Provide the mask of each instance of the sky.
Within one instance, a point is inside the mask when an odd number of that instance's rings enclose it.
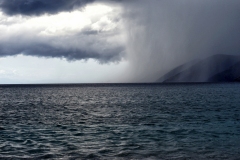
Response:
[[[240,54],[240,9],[240,0],[177,0],[0,0],[0,84],[37,83],[103,83],[126,82],[154,82],[162,75],[173,68],[186,62],[215,54]]]
[[[68,0],[15,0],[6,1],[2,0],[0,4],[0,30],[1,34],[0,41],[0,83],[93,83],[101,83],[120,82],[119,78],[123,73],[127,63],[124,59],[124,45],[125,41],[121,21],[122,10],[121,5],[115,2]]]

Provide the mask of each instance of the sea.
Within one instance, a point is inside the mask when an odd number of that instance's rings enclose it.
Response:
[[[240,83],[221,83],[159,84],[155,83],[149,84],[76,84],[0,85],[0,159],[12,160],[19,159],[61,159],[65,160],[84,159],[107,159],[105,160],[145,159],[149,160],[168,159],[180,160],[184,159],[231,159],[235,160],[240,159]]]

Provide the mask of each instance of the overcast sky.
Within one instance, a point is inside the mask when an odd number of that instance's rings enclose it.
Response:
[[[240,54],[240,10],[240,1],[236,0],[160,0],[0,0],[0,83],[75,83],[120,82],[150,82],[154,81],[167,71],[176,66],[193,59],[199,58],[213,54]]]
[[[114,2],[77,0],[0,0],[0,31],[1,35],[0,40],[0,83],[77,83],[110,82],[120,82],[121,74],[128,64],[124,58],[126,41],[124,36],[121,16],[122,14],[122,8],[121,4]]]

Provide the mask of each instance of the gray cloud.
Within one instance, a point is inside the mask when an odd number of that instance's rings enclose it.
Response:
[[[96,15],[92,20],[91,17],[83,18],[78,9],[76,12],[68,13],[64,13],[64,15],[52,15],[36,16],[32,17],[24,16],[11,16],[10,20],[7,15],[0,15],[0,31],[2,34],[0,38],[0,56],[12,56],[20,54],[41,57],[64,58],[68,60],[96,59],[101,63],[114,62],[120,61],[124,55],[124,48],[123,43],[118,40],[118,36],[121,36],[121,32],[117,24],[119,23],[118,10],[116,10],[98,15]],[[20,10],[22,14],[36,14],[46,12],[54,12],[58,11],[57,9],[47,10],[40,10],[23,12]],[[72,5],[80,3],[80,1],[75,0],[63,1],[60,0],[58,5],[63,3],[67,3]],[[41,1],[44,3],[54,4],[57,2],[53,0],[54,1]],[[13,3],[15,1],[3,1],[2,5],[9,3]],[[93,2],[91,1],[81,1],[82,4],[88,2]],[[20,1],[15,3],[20,3],[24,0],[18,0]],[[33,3],[33,1],[29,1],[29,3]],[[105,19],[101,19],[103,15]],[[75,17],[81,17],[78,19]],[[61,21],[58,21],[60,17]]]
[[[92,58],[97,60],[102,63],[112,62],[116,61],[120,61],[122,56],[121,54],[122,52],[122,48],[120,47],[109,49],[104,50],[104,54],[103,51],[87,50],[80,49],[66,48],[61,48],[52,46],[47,44],[43,44],[35,43],[36,44],[31,44],[24,46],[14,46],[14,44],[10,47],[11,44],[5,45],[7,44],[1,44],[0,47],[0,56],[12,56],[20,54],[34,56],[40,57],[59,58],[65,58],[68,60],[79,60]]]
[[[55,14],[59,12],[66,11],[71,11],[77,8],[84,6],[89,3],[96,2],[94,1],[105,2],[120,2],[124,0],[0,0],[0,7],[3,11],[5,13],[9,15],[16,15],[18,14],[31,16],[33,15],[37,16],[43,14]]]
[[[70,11],[78,7],[82,6],[86,4],[95,1],[93,0],[1,0],[0,3],[0,7],[6,14],[11,15],[21,14],[24,15],[39,15],[47,13],[50,14],[54,14],[63,11]]]
[[[94,34],[94,30],[90,36],[88,32],[86,33],[80,33],[75,36],[67,37],[62,37],[60,36],[51,38],[43,37],[38,37],[36,40],[36,37],[23,37],[20,35],[16,37],[10,39],[10,41],[2,41],[0,44],[0,56],[4,57],[5,56],[12,56],[20,54],[40,57],[59,58],[64,58],[68,60],[74,60],[91,59],[89,58],[97,59],[100,63],[115,62],[120,61],[124,54],[124,47],[118,44],[113,44],[109,46],[107,42],[100,40],[102,36],[98,34]],[[22,42],[18,41],[22,39]],[[101,33],[104,34],[106,33]]]

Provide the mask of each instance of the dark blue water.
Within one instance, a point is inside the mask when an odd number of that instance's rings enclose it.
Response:
[[[154,84],[111,84],[93,85],[47,85],[0,86],[0,159],[109,159],[240,159],[240,83],[233,83],[231,84],[170,84],[166,85]]]

